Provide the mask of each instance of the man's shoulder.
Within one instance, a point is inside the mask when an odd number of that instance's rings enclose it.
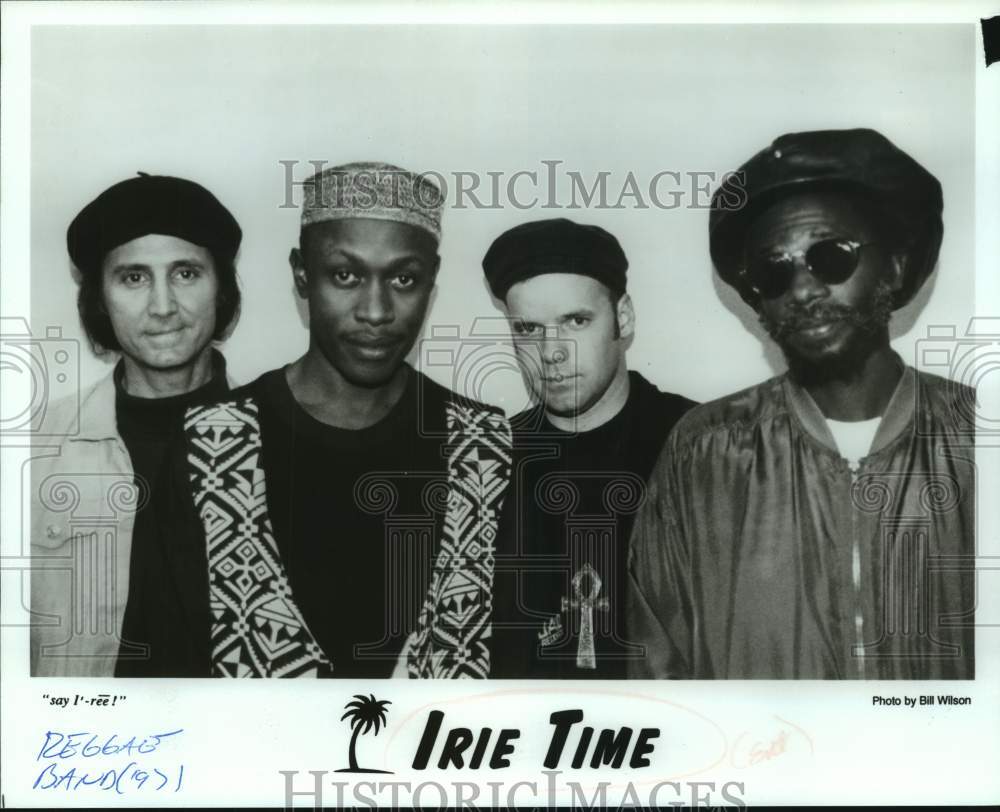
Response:
[[[686,412],[676,425],[670,439],[673,448],[678,451],[708,436],[737,431],[752,430],[762,422],[787,411],[782,386],[785,377],[781,375],[695,407]]]
[[[679,416],[698,406],[698,403],[682,395],[661,389],[638,372],[633,370],[629,374],[638,390],[640,404],[647,410],[653,410],[661,414],[665,413]]]
[[[252,380],[230,390],[222,400],[236,402],[250,398],[259,398],[267,389],[279,386],[283,382],[286,370],[285,366],[275,368],[265,371]]]
[[[975,401],[976,395],[976,389],[972,386],[936,374],[914,369],[915,378],[920,389],[930,397],[934,405],[942,404],[971,403]]]
[[[79,440],[112,440],[116,434],[114,387],[108,375],[82,388],[78,392],[58,398],[31,415],[31,427],[30,444],[32,448],[30,476],[35,485],[32,489],[35,498],[39,495],[38,484],[55,473],[97,481],[93,474],[109,474],[130,473],[125,462],[104,442],[75,442]]]
[[[420,402],[426,406],[438,406],[443,410],[456,407],[467,412],[478,414],[482,414],[501,419],[506,423],[506,417],[502,409],[456,392],[440,384],[425,374],[417,370],[413,370],[416,380],[415,390]]]
[[[32,430],[41,437],[62,436],[73,436],[86,433],[90,423],[107,419],[109,414],[113,416],[115,407],[115,390],[112,373],[108,373],[92,383],[71,394],[65,395],[49,403],[32,414]]]
[[[240,421],[252,424],[256,422],[262,395],[261,378],[233,389],[210,401],[189,407],[185,412],[183,423],[184,431],[191,431],[196,425],[218,420]]]
[[[409,389],[416,394],[414,407],[417,411],[420,430],[432,436],[456,440],[461,447],[470,444],[481,449],[499,450],[503,456],[508,455],[511,444],[511,428],[503,410],[456,392],[436,382],[426,375],[414,369],[414,385]]]
[[[36,430],[41,429],[42,424],[47,428],[51,428],[62,433],[66,432],[71,425],[76,425],[85,418],[84,408],[93,399],[106,400],[101,397],[104,381],[102,379],[71,395],[65,395],[45,405],[44,409],[32,416],[38,423]],[[112,397],[105,405],[114,408],[114,401]]]
[[[923,418],[949,425],[957,431],[967,432],[974,430],[977,392],[974,387],[936,374],[914,369],[914,374],[919,402],[922,406]]]
[[[515,438],[522,437],[526,438],[536,434],[541,428],[545,419],[544,407],[540,403],[531,406],[511,416],[509,420]]]

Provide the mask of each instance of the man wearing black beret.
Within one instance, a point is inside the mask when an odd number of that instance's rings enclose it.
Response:
[[[492,293],[505,304],[523,375],[538,405],[513,419],[515,454],[511,492],[501,520],[495,588],[492,677],[531,678],[624,678],[627,659],[638,652],[624,637],[625,547],[635,511],[642,500],[647,476],[672,425],[693,403],[678,395],[662,392],[626,364],[626,348],[634,330],[634,311],[626,289],[627,259],[616,238],[601,228],[557,219],[525,223],[497,237],[482,262]]]
[[[971,679],[974,675],[972,612],[975,604],[972,573],[941,565],[974,554],[973,389],[908,367],[890,347],[888,325],[892,312],[909,302],[934,268],[943,233],[941,185],[925,168],[873,130],[803,132],[782,136],[749,160],[716,194],[709,224],[711,256],[720,277],[739,292],[783,351],[788,373],[693,410],[678,424],[650,478],[650,496],[636,520],[629,558],[628,629],[646,650],[629,668],[633,677],[717,679]]]
[[[148,503],[174,427],[188,407],[214,399],[228,391],[224,360],[213,344],[227,336],[238,314],[240,298],[234,263],[242,230],[228,210],[205,188],[185,179],[141,174],[106,189],[77,215],[67,230],[67,250],[79,273],[78,311],[85,330],[97,353],[115,353],[120,357],[111,374],[74,399],[50,405],[51,418],[65,436],[55,454],[33,460],[32,552],[33,562],[31,601],[36,620],[31,633],[31,674],[51,676],[113,676],[118,657],[143,657],[143,649],[122,638],[126,602],[141,589],[143,523],[149,520]],[[82,535],[70,526],[69,513],[91,517],[111,517],[96,531]],[[77,501],[69,507],[66,494],[72,493]]]

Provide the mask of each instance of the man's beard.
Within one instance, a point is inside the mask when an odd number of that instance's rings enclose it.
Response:
[[[849,380],[859,374],[865,361],[887,342],[886,328],[893,311],[893,294],[888,284],[884,282],[879,284],[869,305],[865,307],[853,307],[835,304],[820,304],[810,307],[797,308],[781,321],[772,320],[762,310],[759,315],[759,322],[781,348],[788,364],[790,376],[801,385],[819,384],[834,380]],[[816,358],[803,355],[786,338],[802,327],[816,322],[840,319],[856,328],[849,336],[843,347],[835,354]]]

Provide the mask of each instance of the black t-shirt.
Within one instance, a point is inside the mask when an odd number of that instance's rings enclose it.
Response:
[[[213,376],[209,382],[190,392],[162,398],[145,398],[129,394],[124,387],[124,367],[122,361],[117,365],[114,375],[116,394],[116,424],[130,457],[137,483],[143,493],[151,493],[155,486],[156,478],[163,467],[169,445],[187,408],[222,398],[228,393],[225,359],[220,353],[212,351]]]
[[[588,432],[576,434],[559,431],[547,420],[540,406],[513,419],[515,454],[511,486],[501,519],[497,555],[491,677],[566,679],[581,678],[612,679],[625,677],[627,660],[639,651],[625,639],[624,598],[627,547],[634,517],[644,498],[645,484],[671,428],[685,411],[697,404],[684,398],[660,391],[636,372],[630,372],[630,393],[624,408],[608,422]]]
[[[389,677],[406,636],[414,628],[428,585],[429,567],[443,514],[433,499],[447,485],[446,461],[442,451],[446,390],[411,369],[404,394],[388,415],[372,426],[358,430],[337,429],[312,418],[293,398],[283,370],[276,370],[258,379],[253,390],[261,407],[261,432],[269,511],[279,552],[290,579],[293,597],[338,677]],[[421,417],[430,417],[436,431],[421,430]]]
[[[148,547],[156,541],[156,519],[153,498],[162,489],[162,479],[171,447],[180,433],[184,414],[188,408],[217,400],[226,396],[229,390],[225,360],[221,353],[212,351],[213,376],[209,382],[191,392],[162,398],[144,398],[129,394],[124,387],[124,366],[120,361],[114,372],[116,395],[116,424],[130,457],[140,494],[133,532],[127,602],[123,624],[123,641],[119,650],[119,663],[144,660],[146,655],[134,632],[136,610],[142,605],[144,595],[158,576],[156,569],[150,566],[150,559],[156,555]]]
[[[382,420],[363,430],[347,430],[326,425],[309,415],[292,396],[283,369],[278,369],[231,393],[227,401],[251,396],[258,406],[268,514],[293,597],[313,635],[332,664],[334,677],[390,677],[406,636],[414,629],[428,586],[432,561],[446,506],[445,405],[452,393],[411,368],[402,398]],[[119,676],[209,676],[212,671],[208,572],[204,532],[194,509],[183,437],[168,462],[169,470],[154,499],[159,519],[156,552],[146,563],[148,585],[126,628],[133,639],[149,643],[150,659],[126,663],[119,659]]]

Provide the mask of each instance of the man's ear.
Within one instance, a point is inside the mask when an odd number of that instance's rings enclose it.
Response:
[[[894,293],[901,291],[905,282],[907,269],[909,261],[909,254],[906,252],[898,251],[890,254],[888,271],[886,280],[889,286],[890,290]]]
[[[308,298],[308,287],[307,289],[308,277],[300,249],[294,246],[289,253],[289,262],[293,275],[293,279],[298,295],[303,299]]]
[[[618,300],[616,307],[616,312],[618,321],[620,337],[624,339],[631,337],[634,332],[635,326],[635,316],[632,302],[629,294],[625,293]]]
[[[80,269],[80,275],[87,273],[92,275],[87,277],[87,281],[80,281],[81,286],[85,285],[92,286],[97,293],[96,300],[97,312],[102,315],[108,315],[106,304],[105,289],[105,285],[110,269],[105,268],[103,261],[95,267],[86,270]]]

